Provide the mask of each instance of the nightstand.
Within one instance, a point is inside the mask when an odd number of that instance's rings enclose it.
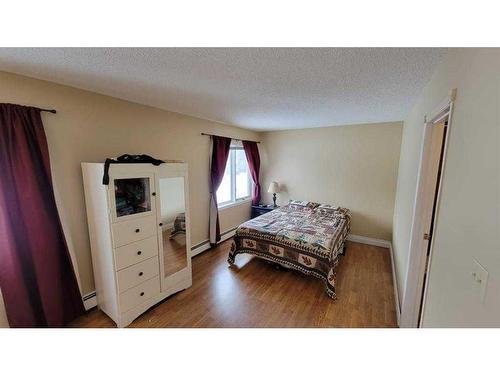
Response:
[[[254,218],[260,216],[273,210],[277,208],[279,208],[279,206],[268,205],[266,206],[256,205],[252,205],[251,219],[252,218]]]

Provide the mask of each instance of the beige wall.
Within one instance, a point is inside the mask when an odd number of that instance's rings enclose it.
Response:
[[[9,327],[9,326],[6,313],[3,299],[2,294],[0,289],[0,328],[5,328]]]
[[[263,133],[262,138],[266,150],[262,152],[263,170],[262,175],[263,201],[272,202],[272,194],[266,192],[271,181],[277,181],[286,189],[278,195],[278,204],[285,204],[290,199],[306,200],[341,205],[352,210],[352,234],[391,240],[393,211],[402,131],[402,123],[382,123],[377,124],[353,125],[311,129],[269,132]]]
[[[394,221],[393,245],[396,261],[397,278],[400,291],[404,290],[407,267],[411,225],[423,128],[424,115],[431,113],[448,95],[451,88],[457,88],[457,94],[449,136],[449,142],[442,182],[442,194],[434,237],[434,249],[430,268],[428,293],[423,324],[430,327],[459,326],[500,326],[500,225],[499,221],[500,201],[499,109],[500,105],[500,49],[456,49],[449,52],[424,90],[404,124]],[[471,274],[474,257],[489,271],[488,285],[484,303],[480,302]]]
[[[200,132],[214,133],[231,137],[255,140],[259,138],[258,133],[209,121],[157,109],[61,85],[11,74],[0,71],[0,102],[12,103],[57,109],[57,114],[42,114],[48,142],[58,206],[69,246],[76,256],[82,291],[86,294],[94,289],[80,165],[84,161],[94,162],[126,153],[135,154],[146,153],[159,158],[183,160],[189,162],[190,194],[190,205],[192,212],[192,243],[196,244],[208,239],[208,217],[209,197],[208,193],[210,137],[202,136]],[[250,208],[249,203],[221,212],[221,227],[223,231],[238,225],[249,218]]]

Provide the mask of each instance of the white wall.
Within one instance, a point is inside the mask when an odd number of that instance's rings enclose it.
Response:
[[[428,292],[423,322],[424,327],[500,327],[500,227],[499,223],[500,203],[499,129],[500,87],[500,49],[452,49],[447,55],[424,90],[404,124],[394,218],[393,243],[399,289],[404,290],[407,267],[411,225],[415,195],[419,155],[422,137],[424,115],[429,114],[449,93],[452,88],[457,88],[457,95],[450,132],[446,163],[442,183],[442,194],[434,238],[434,248],[429,277]],[[480,302],[470,273],[474,257],[489,271],[488,287],[484,303]]]

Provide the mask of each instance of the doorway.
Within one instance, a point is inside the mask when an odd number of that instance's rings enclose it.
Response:
[[[425,227],[423,227],[428,229],[424,232],[423,238],[427,243],[424,242],[425,252],[425,264],[423,272],[423,286],[421,294],[417,325],[420,326],[422,318],[423,308],[425,298],[426,286],[430,263],[430,256],[434,237],[438,198],[441,183],[441,179],[444,157],[444,153],[448,122],[448,117],[445,120],[433,126],[432,128],[430,157],[429,162],[429,190],[430,198],[427,200],[431,206],[426,210],[430,212],[426,219]]]
[[[421,152],[419,171],[417,181],[417,191],[414,206],[414,213],[412,226],[409,257],[406,281],[401,313],[400,327],[408,328],[421,327],[424,312],[428,279],[430,271],[435,233],[436,223],[438,219],[442,177],[445,167],[447,142],[451,123],[451,118],[455,89],[449,98],[429,117],[430,121],[425,119],[424,131]]]

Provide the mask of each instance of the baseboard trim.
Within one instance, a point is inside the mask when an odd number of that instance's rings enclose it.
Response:
[[[97,306],[97,303],[96,292],[94,291],[82,297],[83,303],[86,311],[90,310],[92,308]]]
[[[211,248],[209,240],[206,240],[196,245],[191,248],[191,256],[193,257]],[[233,228],[228,230],[221,234],[221,240],[220,242],[224,241],[234,236],[235,233],[237,228]]]
[[[389,248],[392,246],[391,245],[390,241],[379,239],[368,237],[357,235],[349,234],[347,238],[348,242],[349,241],[380,247]]]
[[[393,249],[392,245],[390,241],[368,237],[349,234],[346,240],[350,241],[370,245],[381,247],[388,248],[390,253],[393,284],[394,288],[394,296],[396,315],[398,327],[400,326],[400,319],[401,311],[399,297],[397,280],[396,279],[395,265]]]
[[[394,254],[392,245],[391,243],[389,248],[391,260],[392,275],[394,290],[394,294],[395,306],[397,321],[398,327],[400,327],[400,323],[401,309],[399,298],[398,286],[397,282],[395,265]]]

